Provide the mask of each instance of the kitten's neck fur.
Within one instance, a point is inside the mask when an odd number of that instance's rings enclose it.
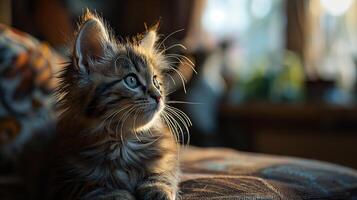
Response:
[[[162,137],[166,137],[171,140],[175,141],[174,137],[169,130],[168,131],[159,119],[155,123],[155,127],[149,127],[146,129],[140,130],[136,130],[121,125],[121,123],[117,124],[114,124],[110,127],[99,126],[100,122],[93,119],[90,119],[81,117],[77,118],[82,120],[73,121],[73,115],[70,114],[66,116],[63,116],[59,123],[57,136],[61,138],[56,141],[62,142],[60,145],[76,146],[77,152],[88,147],[86,146],[91,146],[111,141],[117,143],[119,146],[124,147],[130,142],[131,143],[135,142],[139,144],[150,138],[157,139]],[[73,151],[75,148],[68,148],[68,149]],[[62,148],[65,150],[67,148]],[[70,142],[70,144],[66,143]]]
[[[135,193],[141,183],[145,183],[145,178],[156,174],[158,180],[163,180],[165,184],[170,183],[168,186],[174,190],[170,191],[166,191],[172,196],[176,196],[178,177],[178,162],[177,158],[178,150],[178,146],[173,137],[167,130],[163,129],[152,128],[150,133],[146,132],[138,133],[137,138],[130,130],[122,134],[131,135],[121,139],[119,132],[114,135],[103,129],[96,132],[92,132],[84,125],[78,125],[78,123],[67,123],[67,126],[62,126],[58,131],[58,136],[62,138],[56,140],[62,142],[58,146],[60,150],[61,163],[70,168],[71,173],[77,180],[88,181],[95,183],[105,183],[101,187],[107,188],[118,187],[114,185],[120,184],[120,188],[127,190],[131,193]],[[68,173],[68,169],[65,171],[55,172],[60,174],[64,174]],[[70,189],[62,185],[61,190]],[[92,190],[99,185],[85,189]],[[87,138],[89,131],[91,136]]]

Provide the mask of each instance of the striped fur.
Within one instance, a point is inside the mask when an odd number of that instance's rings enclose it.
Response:
[[[77,37],[72,57],[72,62],[62,71],[60,86],[57,93],[59,100],[58,104],[61,112],[57,133],[56,158],[51,184],[52,188],[50,199],[83,199],[87,200],[98,199],[110,199],[171,200],[175,199],[178,189],[179,172],[178,159],[178,145],[175,137],[166,126],[161,117],[161,113],[165,106],[165,85],[163,79],[162,70],[166,68],[165,57],[155,48],[156,36],[156,30],[148,30],[147,34],[129,42],[121,43],[115,41],[100,18],[87,11],[83,18]],[[128,74],[133,74],[141,84],[136,88],[129,88],[127,82]]]

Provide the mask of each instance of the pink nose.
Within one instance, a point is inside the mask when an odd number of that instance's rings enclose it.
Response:
[[[159,94],[158,97],[157,95],[155,99],[157,103],[159,103],[161,99],[161,96]]]

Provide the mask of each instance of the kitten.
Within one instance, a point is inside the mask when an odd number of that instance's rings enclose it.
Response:
[[[179,175],[178,146],[176,137],[164,123],[174,119],[164,115],[165,103],[165,87],[163,71],[169,67],[165,58],[156,47],[157,37],[156,28],[149,29],[143,37],[120,43],[116,41],[98,16],[87,11],[83,17],[83,21],[77,34],[71,63],[62,71],[60,85],[58,90],[59,106],[61,113],[58,126],[55,173],[53,173],[51,199],[77,199],[94,200],[98,199],[143,200],[175,200],[178,190]]]

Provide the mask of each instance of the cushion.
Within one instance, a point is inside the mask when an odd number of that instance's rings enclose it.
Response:
[[[183,199],[192,200],[204,199],[208,200],[219,199],[229,200],[240,199],[357,199],[357,171],[344,167],[319,161],[296,158],[242,152],[221,148],[188,148],[182,152],[182,161],[181,165],[183,172],[181,187],[180,185]]]
[[[48,133],[54,128],[52,121],[54,116],[53,108],[50,102],[51,93],[55,85],[54,73],[57,69],[58,63],[62,62],[65,60],[49,47],[49,45],[38,40],[27,34],[2,24],[0,24],[0,162],[1,168],[10,163],[16,162],[19,155],[23,150],[23,148],[32,138],[36,138],[35,142],[37,142],[42,138],[47,137]]]

